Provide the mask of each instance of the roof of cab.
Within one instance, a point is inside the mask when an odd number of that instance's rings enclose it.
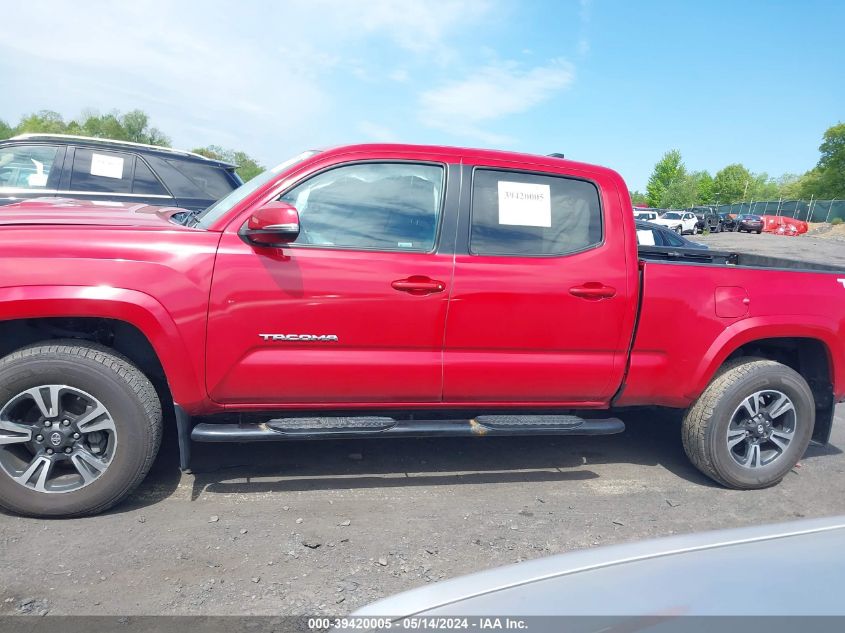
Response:
[[[564,164],[573,169],[578,169],[596,172],[603,172],[619,177],[618,173],[607,167],[575,161],[551,155],[544,155],[524,153],[511,151],[434,145],[390,143],[361,143],[324,148],[320,152],[319,156],[350,154],[384,152],[436,154],[483,161],[488,160],[507,160],[525,163],[527,165],[554,167]]]

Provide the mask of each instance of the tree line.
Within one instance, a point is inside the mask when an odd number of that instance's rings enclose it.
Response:
[[[824,133],[822,143],[819,148],[820,157],[816,166],[803,174],[785,174],[777,178],[770,177],[767,173],[753,173],[740,163],[729,164],[712,176],[706,171],[691,171],[686,168],[679,150],[675,149],[666,152],[656,164],[648,182],[645,193],[634,191],[630,192],[634,205],[658,208],[680,208],[733,203],[752,200],[803,199],[845,199],[845,123],[840,123],[831,127]]]
[[[166,147],[170,147],[170,138],[159,129],[151,126],[148,115],[142,111],[137,109],[124,113],[115,110],[107,114],[102,114],[92,110],[85,111],[78,117],[67,121],[57,112],[45,110],[22,116],[17,125],[12,126],[0,119],[0,140],[26,133],[41,133],[77,135],[140,143]],[[244,152],[213,145],[195,148],[191,151],[212,159],[221,160],[238,165],[237,172],[244,182],[264,171],[264,167]]]

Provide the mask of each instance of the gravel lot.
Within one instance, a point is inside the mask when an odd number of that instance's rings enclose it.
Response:
[[[724,232],[705,235],[687,236],[692,240],[706,244],[714,249],[743,251],[756,254],[845,266],[845,235],[839,232],[816,235],[807,234],[796,237],[790,237],[764,233],[759,235],[746,233]]]
[[[642,412],[626,420],[628,431],[612,437],[366,440],[244,446],[202,445],[196,447],[195,474],[179,474],[174,442],[170,436],[150,476],[127,502],[103,516],[65,521],[39,521],[0,514],[0,613],[101,614],[344,614],[374,599],[429,582],[508,563],[575,549],[670,534],[845,513],[844,407],[839,408],[830,446],[811,446],[802,462],[777,488],[748,492],[729,491],[712,484],[688,463],[680,443],[678,415],[665,411]],[[715,246],[781,253],[783,248],[823,262],[842,257],[845,246],[839,240],[726,234],[700,238]]]

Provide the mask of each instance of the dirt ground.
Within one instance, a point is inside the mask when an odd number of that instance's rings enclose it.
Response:
[[[41,521],[0,514],[0,613],[145,615],[162,614],[345,614],[375,599],[430,582],[517,561],[588,547],[665,535],[845,513],[845,407],[839,407],[831,445],[814,447],[780,485],[763,491],[739,492],[720,488],[698,473],[688,462],[681,446],[678,415],[656,410],[626,418],[626,433],[610,437],[490,438],[331,441],[256,445],[195,445],[194,474],[179,473],[174,438],[168,438],[150,476],[129,500],[105,515],[73,520]],[[736,248],[821,261],[845,261],[845,243],[824,238],[720,234],[696,238],[720,248]]]
[[[838,265],[845,265],[845,225],[815,225],[816,228],[801,236],[791,237],[764,233],[759,235],[746,233],[727,232],[704,235],[689,236],[689,239],[706,244],[714,249],[743,251],[770,256]]]

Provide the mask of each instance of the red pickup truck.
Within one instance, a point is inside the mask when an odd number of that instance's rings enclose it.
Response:
[[[34,200],[3,208],[0,221],[0,506],[33,516],[69,516],[102,511],[126,496],[143,479],[158,449],[164,424],[177,425],[182,468],[188,468],[191,443],[375,436],[599,434],[620,433],[625,409],[642,405],[686,409],[681,436],[691,461],[709,477],[731,488],[759,488],[777,483],[803,454],[810,440],[828,441],[835,404],[845,397],[845,269],[742,254],[639,247],[628,189],[613,170],[551,157],[443,147],[377,144],[349,146],[302,154],[253,179],[202,213],[98,201]]]

